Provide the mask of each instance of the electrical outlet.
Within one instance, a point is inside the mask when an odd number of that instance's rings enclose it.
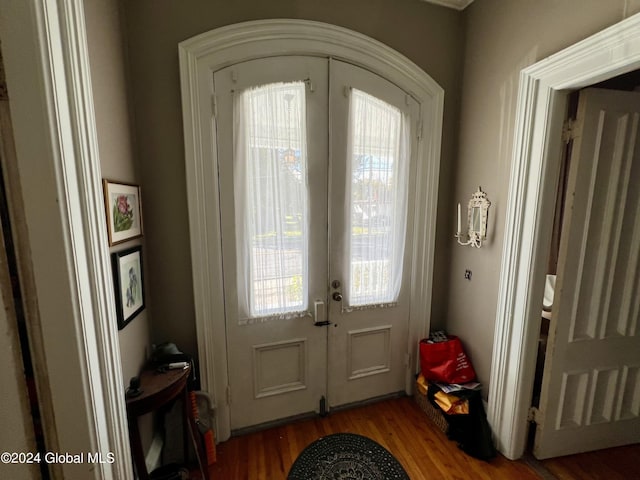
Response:
[[[465,269],[464,277],[465,279],[471,281],[472,273],[472,271],[467,269],[466,271]]]

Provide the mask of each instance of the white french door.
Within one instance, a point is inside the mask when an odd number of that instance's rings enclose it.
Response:
[[[408,366],[408,344],[409,295],[412,222],[407,222],[407,213],[414,197],[415,164],[410,161],[415,136],[416,102],[403,91],[383,78],[347,63],[332,61],[330,78],[331,150],[329,273],[331,290],[329,314],[332,324],[329,329],[328,357],[329,373],[329,402],[332,407],[404,390]]]
[[[319,410],[323,398],[327,408],[404,390],[409,369],[408,360],[409,281],[412,226],[407,214],[414,213],[411,152],[418,107],[415,101],[395,85],[363,69],[343,62],[317,57],[289,56],[246,61],[213,73],[216,99],[224,290],[229,383],[231,388],[230,421],[233,430]]]
[[[236,429],[317,410],[321,398],[326,392],[326,328],[315,327],[311,309],[317,299],[326,302],[327,148],[327,77],[325,60],[311,57],[286,57],[255,60],[224,69],[213,74],[218,108],[218,146],[224,288],[229,382],[232,395],[230,404],[231,428]]]

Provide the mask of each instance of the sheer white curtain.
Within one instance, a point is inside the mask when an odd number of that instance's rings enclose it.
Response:
[[[348,224],[346,245],[348,262],[346,276],[349,280],[346,296],[346,308],[354,308],[392,304],[397,301],[401,286],[407,217],[408,185],[410,146],[408,117],[395,107],[375,97],[357,89],[351,89],[349,108],[349,119],[346,191],[346,216]]]
[[[240,319],[276,316],[285,317],[306,311],[308,304],[308,230],[309,221],[308,206],[305,89],[304,82],[276,83],[246,90],[236,94],[234,100],[234,180],[236,231],[237,282]]]

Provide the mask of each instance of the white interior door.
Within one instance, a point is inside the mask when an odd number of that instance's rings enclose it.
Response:
[[[317,57],[289,56],[248,61],[214,72],[216,116],[227,350],[232,430],[320,410],[321,399],[328,399],[327,408],[405,390],[409,373],[409,289],[412,222],[408,222],[414,191],[415,165],[412,161],[418,104],[397,86],[357,66]]]
[[[640,93],[588,89],[580,93],[576,137],[571,159],[565,219],[563,224],[555,299],[549,336],[534,451],[536,457],[545,458],[640,442],[640,338],[637,333],[640,310]]]
[[[381,77],[344,62],[332,61],[330,84],[331,137],[330,244],[329,257],[331,286],[329,311],[332,324],[329,329],[329,386],[328,397],[330,406],[342,405],[405,390],[409,364],[408,328],[409,324],[409,289],[412,225],[407,219],[413,209],[415,166],[411,161],[411,151],[415,150],[417,103],[402,90]]]

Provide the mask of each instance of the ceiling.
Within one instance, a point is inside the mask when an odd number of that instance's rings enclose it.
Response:
[[[429,3],[440,5],[458,10],[463,10],[475,0],[422,0]]]

